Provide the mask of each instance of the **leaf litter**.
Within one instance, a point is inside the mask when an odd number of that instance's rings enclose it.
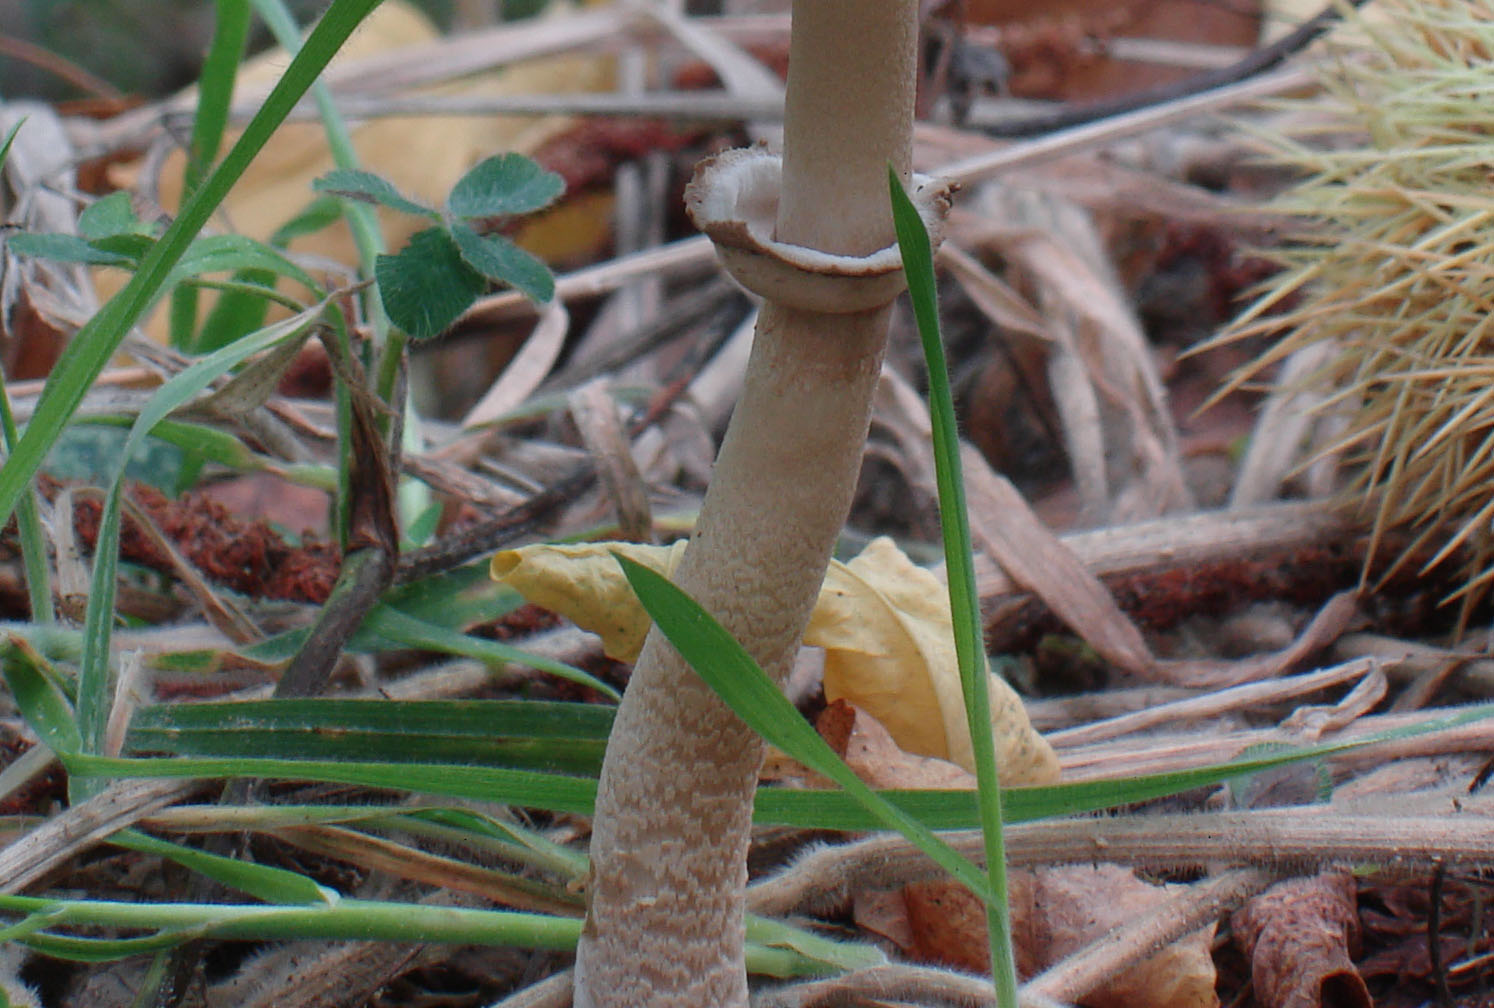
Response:
[[[1449,563],[1359,583],[1367,555],[1426,548],[1387,527],[1375,539],[1329,504],[1332,452],[1294,461],[1288,440],[1345,446],[1323,413],[1305,427],[1300,400],[1270,407],[1206,444],[1181,404],[1207,398],[1218,366],[1177,352],[1219,330],[1225,305],[1252,277],[1245,246],[1264,235],[1237,195],[1267,184],[1232,132],[1194,118],[1131,141],[1103,128],[1057,154],[1020,144],[1004,150],[973,129],[922,126],[920,157],[932,168],[963,159],[968,191],[946,252],[948,323],[969,438],[997,455],[966,453],[989,639],[1006,657],[996,729],[1014,780],[1093,779],[1228,760],[1255,747],[1343,739],[1435,720],[1451,705],[1489,698],[1479,639],[1455,639],[1437,602],[1455,585]],[[436,197],[491,150],[528,150],[572,183],[561,205],[510,235],[558,267],[556,307],[540,315],[514,294],[489,294],[417,359],[412,383],[423,414],[402,466],[436,487],[436,536],[485,542],[469,559],[520,541],[577,536],[599,570],[611,564],[609,531],[666,541],[685,533],[739,368],[709,356],[751,319],[736,294],[649,343],[638,303],[667,318],[713,271],[706,246],[681,232],[665,200],[613,181],[628,161],[677,180],[700,153],[773,128],[750,111],[724,126],[646,118],[375,116],[359,136],[364,162],[420,197]],[[1220,808],[1225,793],[1186,795],[1127,817],[1014,825],[1007,845],[1035,898],[1021,928],[1033,997],[1095,1004],[1212,1004],[1214,988],[1264,1004],[1411,1004],[1442,991],[1474,991],[1491,943],[1482,919],[1487,805],[1476,787],[1489,729],[1476,724],[1330,758],[1288,789],[1294,808]],[[968,758],[937,573],[926,545],[934,497],[918,371],[904,327],[888,360],[860,497],[812,633],[806,705],[864,778],[883,787],[952,786]],[[340,75],[359,102],[456,99],[611,89],[619,74],[607,46],[662,58],[655,91],[681,100],[767,95],[776,80],[760,60],[784,39],[782,22],[663,16],[646,27],[613,8],[440,38],[392,2],[384,50],[355,55]],[[244,685],[215,675],[247,657],[202,636],[212,622],[243,638],[307,624],[337,575],[321,508],[277,529],[208,495],[140,486],[122,547],[135,568],[126,610],[161,628],[143,668],[148,703],[190,680],[201,697]],[[901,950],[891,965],[761,993],[766,1005],[852,997],[979,999],[979,984],[916,960],[979,970],[979,957],[956,952],[981,917],[914,859],[839,838],[829,848],[790,843],[753,890],[757,910],[800,913]],[[208,997],[259,1003],[415,1004],[455,975],[475,985],[451,1004],[525,1003],[526,980],[564,965],[536,956],[495,969],[493,955],[422,949],[381,964],[381,945],[307,946],[288,964],[250,957]],[[189,808],[186,786],[164,782],[80,802],[43,826],[20,821],[0,881],[7,889],[95,882],[84,865],[114,828]],[[495,688],[570,699],[570,688],[521,670],[384,645],[339,662],[335,690],[349,696],[493,695]],[[569,573],[539,602],[603,633],[600,646],[522,615],[452,613],[451,625],[562,653],[619,685],[644,629],[612,588],[596,587],[600,615],[576,609],[576,584],[606,575]],[[448,833],[398,838],[420,850],[405,878],[395,858],[359,859],[368,841],[298,852],[267,827],[253,832],[256,857],[301,865],[358,893],[412,886],[448,857],[482,870],[512,866],[515,854]],[[250,402],[207,420],[272,462],[271,488],[308,482],[296,464],[329,462],[330,410],[259,374]],[[96,124],[63,117],[58,127],[81,154],[110,156],[110,183],[170,208],[179,173],[159,121],[170,102]],[[42,374],[53,344],[113,287],[29,269],[1,289],[8,318],[29,312],[44,324],[11,329],[6,375]],[[250,229],[279,226],[309,202],[319,128],[307,126],[240,188],[224,222]],[[1014,49],[1017,89],[1045,86],[1042,59],[1079,62],[1072,24],[970,29]],[[53,196],[79,184],[53,172],[42,187],[6,166],[15,217],[36,230],[67,230]],[[603,261],[616,212],[671,240]],[[1233,467],[1249,441],[1232,511],[1208,511],[1204,468]],[[77,491],[57,514],[90,552],[95,498]],[[299,263],[347,269],[357,258],[346,243],[293,245]],[[608,372],[570,382],[566,350],[586,341],[589,354],[618,359]],[[1286,628],[1223,654],[1226,622]],[[7,561],[0,585],[14,621],[26,619],[18,565]],[[536,823],[557,844],[584,836],[585,820],[557,815]],[[336,965],[361,980],[312,992],[295,980]],[[104,383],[88,400],[97,413],[140,408]],[[37,756],[0,781],[14,794],[50,763]],[[70,644],[36,633],[39,660],[67,664]],[[96,967],[68,1003],[121,977]],[[283,786],[276,800],[328,800],[324,789]],[[1144,289],[1171,308],[1152,319],[1134,310]],[[453,572],[411,578],[404,605]],[[1398,779],[1369,771],[1386,763],[1432,769]],[[1312,881],[1256,897],[1281,872]],[[12,717],[7,752],[34,744]],[[117,389],[151,381],[120,363]],[[106,862],[126,873],[143,856],[114,852]],[[992,166],[1043,157],[988,183]],[[11,387],[23,419],[36,390]],[[1220,924],[1235,946],[1197,938]],[[975,112],[1000,112],[1002,97],[984,97]],[[478,73],[463,90],[438,77]],[[201,672],[172,667],[207,653]],[[552,981],[533,997],[565,1000]],[[1334,801],[1313,805],[1322,778]],[[690,91],[716,76],[724,91]],[[1217,57],[1196,41],[1188,59]],[[542,884],[563,895],[563,871]]]

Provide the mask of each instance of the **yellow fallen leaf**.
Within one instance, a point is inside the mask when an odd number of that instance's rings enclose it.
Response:
[[[878,538],[847,565],[833,560],[803,642],[826,649],[824,687],[828,701],[847,700],[882,723],[905,752],[947,760],[974,769],[957,666],[946,589],[932,574],[912,563],[890,539]],[[602,636],[605,653],[618,660],[635,661],[650,625],[611,554],[614,549],[667,576],[676,568],[684,546],[656,547],[619,543],[598,543],[566,546],[535,545],[497,553],[492,562],[492,575],[529,599]],[[990,676],[992,718],[1002,782],[1007,785],[1052,783],[1058,779],[1057,755],[1032,728],[1019,697],[1004,680]]]
[[[903,749],[913,754],[947,760],[973,772],[974,762],[959,675],[946,587],[931,573],[913,563],[890,538],[879,537],[847,564],[832,563],[805,636],[805,643],[825,648],[824,688],[827,700],[846,699],[884,725]],[[993,726],[1002,781],[1006,785],[1053,783],[1059,778],[1056,754],[1031,726],[1018,694],[1000,677],[991,674],[989,684]]]
[[[602,638],[605,653],[615,660],[632,663],[640,652],[651,622],[630,588],[613,554],[617,553],[666,576],[672,576],[684,552],[684,539],[668,547],[619,542],[566,545],[537,544],[496,553],[491,562],[492,578],[518,591],[526,600],[561,615]]]

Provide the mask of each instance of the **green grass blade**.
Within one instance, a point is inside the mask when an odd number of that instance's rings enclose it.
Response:
[[[927,367],[936,481],[956,653],[976,772],[978,803],[988,871],[995,898],[986,902],[993,980],[999,1004],[1016,1008],[1018,982],[1012,945],[1002,815],[1002,797],[992,733],[987,658],[984,650],[983,627],[973,566],[970,528],[959,454],[959,437],[938,315],[937,290],[931,243],[923,222],[894,170],[888,166],[893,217],[911,301]]]
[[[134,715],[126,741],[126,752],[221,758],[241,757],[353,761],[390,761],[499,767],[596,776],[614,716],[610,706],[516,700],[408,701],[325,699],[299,699],[162,705],[142,708]]]
[[[1411,726],[1379,732],[1355,740],[1311,745],[1298,750],[1174,771],[1115,779],[1004,789],[1004,813],[1008,824],[1086,813],[1159,798],[1195,788],[1221,784],[1233,778],[1285,766],[1340,755],[1369,746],[1447,730],[1494,717],[1494,703],[1467,707],[1447,716]],[[840,793],[759,788],[754,817],[757,823],[857,831],[880,829],[878,820]],[[881,791],[882,795],[934,830],[960,830],[980,828],[975,792],[964,790]]]
[[[588,687],[615,701],[620,700],[618,691],[601,680],[568,664],[528,653],[519,648],[499,642],[475,637],[409,616],[386,605],[377,605],[367,616],[361,628],[401,645],[474,658],[486,662],[526,665]]]
[[[198,99],[184,172],[184,192],[190,193],[202,183],[220,150],[228,120],[238,69],[245,52],[251,17],[250,7],[246,0],[216,0],[214,32],[197,85]]]
[[[81,750],[91,752],[102,752],[107,726],[107,718],[113,697],[112,666],[110,649],[117,585],[123,470],[123,465],[106,498],[99,520],[90,590],[83,628],[83,651],[80,663],[75,707]],[[69,794],[75,803],[101,790],[100,782],[69,780]]]
[[[334,0],[232,149],[183,208],[160,241],[153,246],[130,281],[74,336],[53,370],[26,430],[0,472],[0,521],[8,520],[61,430],[68,424],[85,394],[115,352],[126,334],[159,295],[166,277],[245,169],[358,24],[376,7],[380,0]]]
[[[113,694],[111,678],[111,642],[117,584],[119,541],[125,466],[157,423],[188,402],[217,378],[253,355],[300,334],[319,317],[326,303],[284,320],[198,360],[157,389],[143,407],[124,444],[115,477],[105,499],[96,540],[94,566],[85,618],[76,710],[83,749],[90,752],[101,751]],[[84,796],[96,783],[86,782],[74,788],[74,798]]]
[[[239,234],[222,234],[197,238],[168,273],[167,284],[174,284],[209,273],[227,273],[245,270],[263,270],[295,281],[321,297],[326,293],[316,279],[274,247]]]
[[[116,902],[0,895],[0,912],[25,915],[22,921],[0,932],[0,939],[19,941],[54,957],[89,962],[105,962],[174,946],[195,938],[249,941],[325,940],[409,942],[413,934],[424,942],[504,946],[557,951],[573,951],[583,925],[581,919],[499,910],[428,906],[422,904],[343,899],[330,906],[275,906],[228,904]],[[768,937],[791,942],[793,947],[770,946],[749,940],[746,965],[751,973],[784,979],[838,973],[871,957],[854,946],[829,943],[798,931],[792,937],[771,928]],[[47,927],[114,928],[157,932],[141,938],[117,939],[83,938],[42,932]]]
[[[126,829],[108,838],[111,844],[141,853],[165,858],[228,887],[269,903],[288,904],[332,904],[340,899],[339,894],[300,874],[287,870],[226,857],[162,840],[134,829]]]
[[[183,196],[189,196],[201,185],[220,150],[229,115],[237,72],[245,51],[250,23],[250,10],[246,0],[216,0],[214,33],[198,81],[198,98],[183,176]],[[195,351],[199,345],[193,338],[197,320],[198,294],[193,288],[179,288],[173,293],[170,320],[170,338],[173,345]]]
[[[200,352],[211,352],[263,326],[267,318],[270,302],[284,297],[275,290],[277,279],[272,272],[265,270],[243,270],[235,273],[227,282],[197,282],[194,287],[213,287],[221,291],[203,322],[195,345]]]
[[[57,753],[74,752],[79,749],[81,740],[73,709],[64,691],[41,655],[27,642],[13,636],[0,650],[0,664],[12,696],[26,721],[44,745]]]
[[[49,920],[27,919],[21,924],[33,933],[26,937],[13,939],[32,949],[54,958],[81,963],[107,963],[134,956],[158,952],[175,947],[201,935],[193,932],[163,932],[145,937],[125,939],[93,939],[51,934],[36,930],[49,924]]]
[[[835,941],[793,926],[783,921],[749,914],[746,919],[746,931],[748,942],[756,945],[796,951],[812,963],[823,963],[837,968],[821,971],[825,973],[836,973],[886,964],[888,958],[881,950],[871,945],[849,942]]]
[[[864,784],[805,720],[739,643],[695,602],[663,576],[620,555],[616,557],[636,595],[663,634],[713,690],[754,731],[792,757],[836,782],[879,823],[879,827],[899,831],[944,869],[986,900],[993,899],[986,874],[935,836],[923,823]]]
[[[398,763],[356,763],[321,760],[168,758],[156,759],[99,757],[69,750],[65,743],[54,747],[71,775],[98,778],[265,778],[326,782],[504,804],[587,816],[593,811],[597,782],[592,778],[487,767]],[[1380,732],[1357,740],[1304,747],[1299,751],[1152,775],[1006,790],[1007,821],[1016,822],[1095,811],[1121,804],[1144,801],[1289,764],[1343,754],[1375,743],[1402,740],[1494,717],[1494,704],[1483,704],[1417,725]],[[805,791],[763,788],[757,792],[755,814],[757,823],[857,832],[885,827],[885,820],[862,805],[860,800],[843,791]],[[974,791],[887,790],[875,794],[930,830],[965,830],[979,827]],[[754,719],[784,716],[781,707]],[[6,661],[8,676],[14,668]]]
[[[0,896],[0,910],[11,913],[48,914],[47,927],[98,927],[155,930],[171,933],[175,942],[191,937],[237,940],[295,940],[408,941],[417,934],[422,941],[503,945],[563,951],[573,948],[582,922],[578,919],[507,911],[425,906],[420,904],[342,899],[332,904],[287,906],[195,903],[152,903]],[[141,950],[133,947],[125,954],[136,954]]]
[[[185,779],[200,778],[267,778],[326,782],[499,803],[521,807],[589,815],[595,802],[596,781],[590,778],[505,768],[383,762],[362,763],[264,758],[175,758],[141,759],[94,756],[77,752],[59,755],[70,775],[92,779],[109,779],[120,777]]]

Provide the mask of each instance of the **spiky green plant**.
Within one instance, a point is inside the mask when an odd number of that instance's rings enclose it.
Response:
[[[1331,392],[1324,406],[1348,418],[1348,427],[1336,444],[1355,465],[1352,498],[1372,521],[1371,558],[1383,551],[1386,534],[1396,528],[1410,534],[1390,569],[1422,556],[1428,568],[1456,555],[1468,564],[1457,597],[1467,611],[1494,583],[1494,280],[1494,6],[1468,0],[1384,0],[1369,21],[1353,16],[1329,48],[1319,94],[1290,103],[1292,127],[1269,139],[1274,156],[1303,175],[1276,206],[1301,224],[1279,256],[1285,268],[1225,337],[1271,334],[1278,340],[1238,378],[1249,378],[1305,346],[1331,344],[1330,362],[1310,379]]]

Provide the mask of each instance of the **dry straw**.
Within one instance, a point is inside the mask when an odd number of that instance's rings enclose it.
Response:
[[[1393,570],[1414,557],[1428,557],[1427,568],[1456,555],[1467,564],[1465,578],[1454,596],[1467,609],[1494,585],[1494,215],[1494,6],[1469,0],[1383,0],[1371,21],[1354,18],[1327,50],[1319,95],[1291,103],[1293,127],[1268,139],[1275,157],[1303,174],[1278,205],[1302,225],[1279,255],[1284,268],[1224,338],[1272,334],[1278,341],[1235,380],[1237,384],[1309,345],[1329,344],[1335,350],[1311,381],[1330,392],[1323,407],[1347,417],[1348,427],[1328,450],[1356,462],[1353,497],[1373,520],[1372,557],[1391,529],[1406,529],[1411,541],[1391,565]]]

